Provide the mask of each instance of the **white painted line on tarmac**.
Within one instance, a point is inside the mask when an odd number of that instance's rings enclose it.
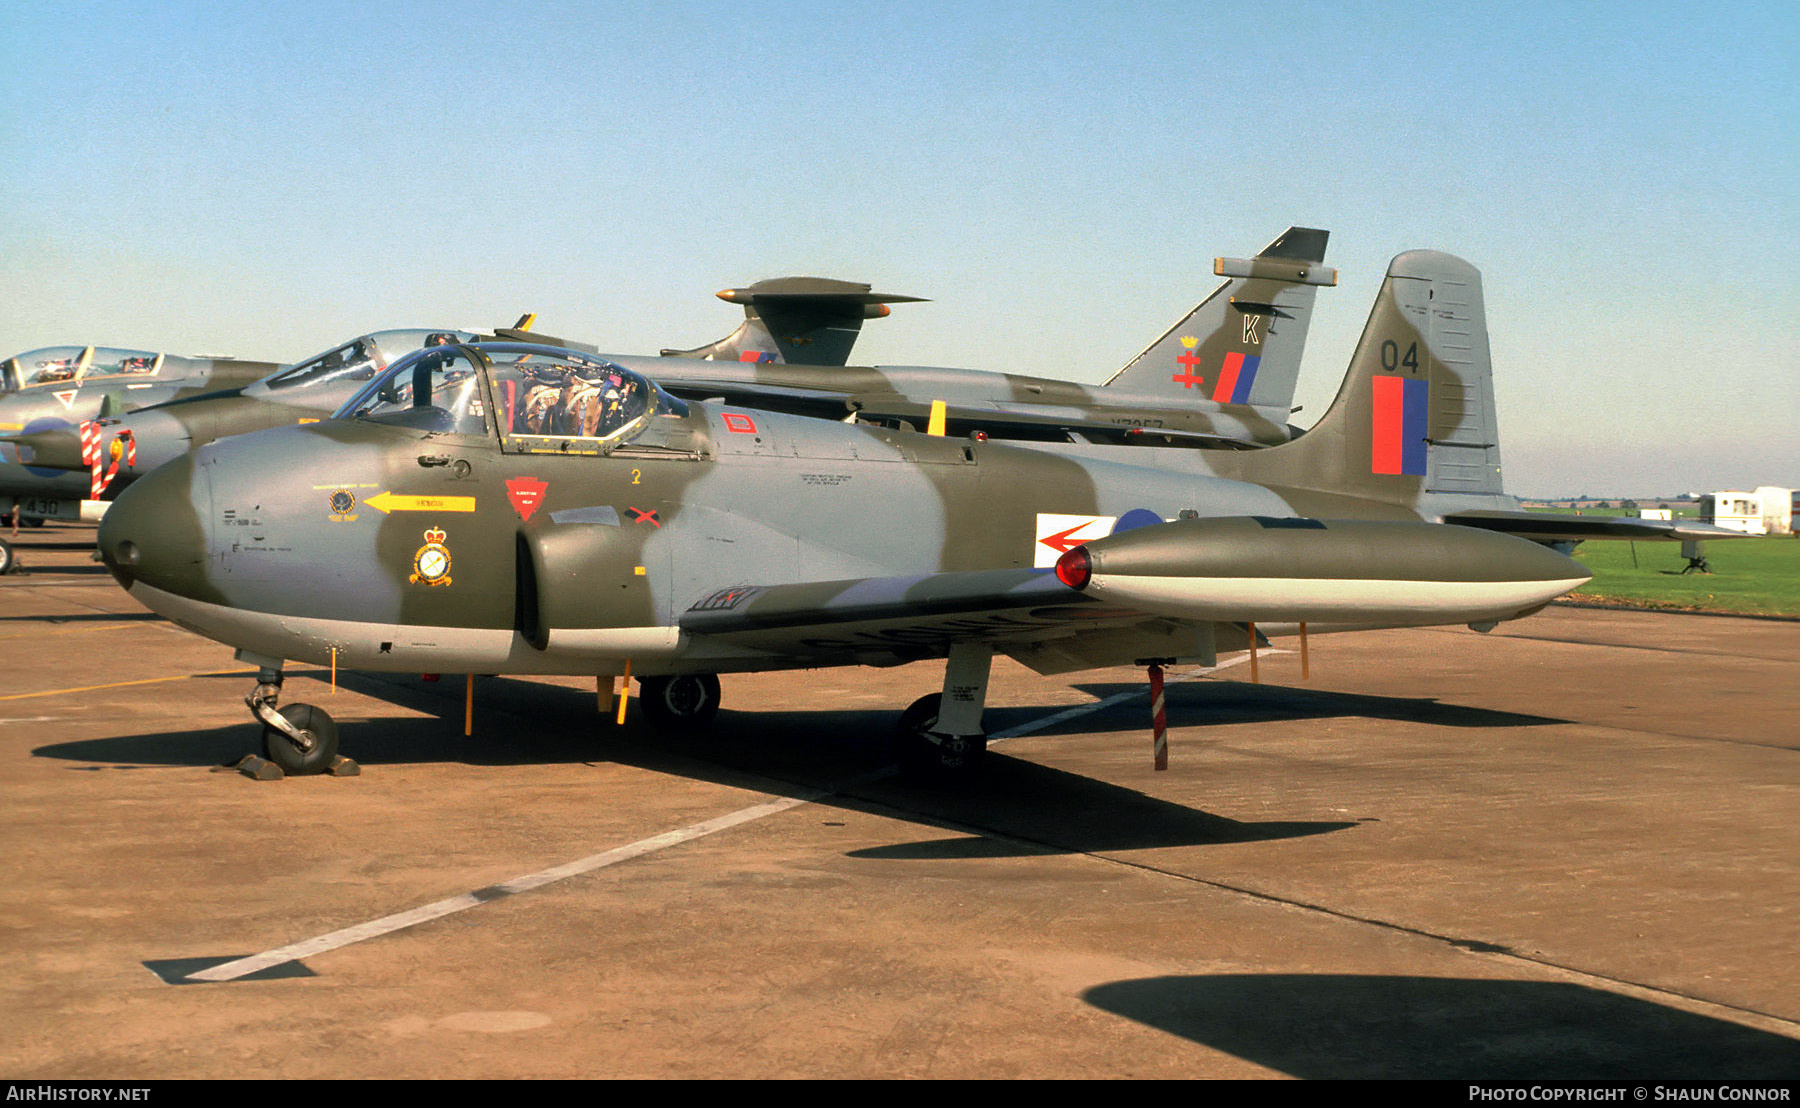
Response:
[[[835,794],[835,790],[811,790],[796,796],[775,798],[708,821],[704,821],[505,882],[215,966],[186,975],[185,981],[218,983],[235,980],[282,965],[430,922],[489,902],[574,877],[798,807]],[[1020,736],[1148,694],[1145,690],[1131,690],[1088,704],[1057,712],[990,736],[990,741]],[[1245,662],[1248,656],[1173,676],[1170,681],[1191,680]],[[865,781],[889,775],[890,769],[857,780]]]
[[[778,798],[722,816],[499,884],[229,962],[187,975],[186,981],[228,982],[291,961],[319,954],[435,920],[505,897],[586,873],[816,801],[830,793],[817,791],[798,796]]]

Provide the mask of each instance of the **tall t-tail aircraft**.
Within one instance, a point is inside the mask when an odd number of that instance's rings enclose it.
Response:
[[[786,292],[785,281],[723,291],[719,297],[762,310],[768,327],[754,317],[725,342],[744,352],[734,359],[711,346],[663,353],[676,358],[704,356],[711,366],[679,366],[615,358],[681,398],[722,400],[775,411],[930,427],[934,418],[949,435],[981,431],[993,438],[1218,446],[1264,446],[1292,438],[1292,401],[1318,287],[1336,285],[1337,271],[1322,265],[1329,232],[1292,226],[1251,259],[1218,257],[1213,269],[1227,281],[1100,386],[1049,377],[929,366],[820,367],[793,364],[800,342],[758,339],[771,328],[783,333],[768,298]]]
[[[753,408],[1009,439],[1251,447],[1287,441],[1294,431],[1288,421],[1316,291],[1336,282],[1336,271],[1322,265],[1329,232],[1292,226],[1252,259],[1217,258],[1214,271],[1228,280],[1101,386],[1016,374],[934,367],[850,367],[845,364],[864,319],[886,317],[893,303],[916,302],[919,298],[874,292],[870,285],[815,277],[780,277],[717,294],[743,307],[746,320],[726,338],[688,350],[664,350],[661,358],[607,355],[608,360],[651,378],[679,398],[728,400]],[[196,397],[98,421],[94,426],[17,437],[39,466],[92,472],[92,496],[114,495],[142,474],[215,438],[316,420],[336,409],[366,382],[370,367],[416,347],[427,332],[393,331],[360,338],[240,390]],[[525,319],[491,337],[595,351],[596,347],[532,334]]]
[[[1269,637],[1376,627],[1465,624],[1481,629],[1530,614],[1589,579],[1588,571],[1551,547],[1503,532],[1518,504],[1504,493],[1479,272],[1450,255],[1417,250],[1395,257],[1335,402],[1309,433],[1291,442],[1250,451],[995,442],[677,399],[644,374],[598,355],[513,344],[444,347],[411,355],[377,377],[332,420],[221,440],[162,467],[123,493],[100,526],[100,554],[120,583],[155,612],[229,646],[260,671],[249,701],[270,759],[289,773],[322,772],[336,762],[337,726],[319,707],[277,705],[286,660],[374,671],[637,676],[642,711],[655,726],[700,727],[719,707],[719,672],[947,660],[943,684],[900,717],[907,762],[949,770],[973,764],[986,745],[981,720],[992,656],[1001,652],[1044,674],[1129,664],[1206,661]]]

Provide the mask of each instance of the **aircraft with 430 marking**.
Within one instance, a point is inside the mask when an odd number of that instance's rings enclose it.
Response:
[[[657,726],[701,727],[715,714],[721,672],[946,660],[943,686],[900,716],[907,763],[954,770],[978,761],[991,656],[1001,652],[1040,672],[1212,659],[1280,636],[1370,627],[1468,623],[1481,629],[1529,614],[1588,579],[1587,571],[1550,546],[1504,532],[1533,525],[1503,489],[1479,272],[1449,255],[1419,250],[1394,258],[1336,400],[1314,428],[1297,440],[1256,450],[1003,442],[828,420],[674,396],[648,375],[594,353],[509,343],[430,348],[394,363],[328,421],[217,441],[158,469],[121,495],[100,526],[102,560],[135,598],[184,627],[229,645],[261,671],[250,701],[269,758],[289,773],[339,765],[336,726],[320,708],[277,701],[286,660],[375,671],[636,676],[643,713]]]
[[[274,363],[213,356],[184,357],[164,353],[99,346],[65,346],[28,351],[0,361],[0,515],[19,505],[30,518],[57,514],[39,510],[70,496],[79,505],[83,482],[61,468],[37,465],[5,441],[14,436],[63,433],[73,438],[82,422],[213,390],[248,384],[277,368]]]

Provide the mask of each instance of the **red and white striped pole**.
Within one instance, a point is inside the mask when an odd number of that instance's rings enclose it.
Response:
[[[1158,771],[1167,770],[1168,758],[1166,735],[1166,715],[1163,674],[1161,665],[1152,664],[1148,668],[1152,702],[1154,769]]]
[[[91,468],[90,499],[98,499],[102,489],[102,465],[100,446],[101,431],[98,423],[94,421],[85,421],[80,426],[81,459]]]

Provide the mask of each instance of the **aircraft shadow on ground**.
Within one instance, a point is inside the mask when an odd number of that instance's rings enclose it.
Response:
[[[1273,974],[1163,977],[1109,983],[1087,990],[1083,997],[1098,1008],[1300,1079],[1572,1080],[1791,1079],[1800,1071],[1800,1041],[1717,1019],[1572,983],[1398,976]]]
[[[106,566],[99,563],[76,565],[45,566],[35,565],[24,551],[20,551],[16,571],[17,576],[22,577],[107,576],[110,572]]]
[[[35,622],[53,625],[72,623],[105,622],[165,622],[163,617],[149,611],[130,613],[116,613],[98,612],[67,614],[52,616],[40,615],[14,615],[0,616],[0,623],[19,622]]]
[[[502,678],[479,682],[474,736],[462,735],[462,681],[426,685],[413,678],[356,676],[345,683],[429,715],[341,720],[341,750],[373,773],[383,766],[442,763],[495,767],[568,763],[614,763],[699,780],[784,794],[831,790],[819,803],[953,831],[952,838],[900,844],[855,853],[871,859],[970,858],[1092,852],[1274,840],[1344,830],[1354,821],[1243,823],[1091,778],[991,752],[980,774],[967,781],[919,781],[884,773],[892,767],[895,712],[868,710],[723,713],[704,736],[655,734],[634,715],[622,728],[599,715],[594,692]],[[33,755],[85,763],[84,772],[147,766],[224,767],[260,749],[260,727],[245,715],[244,724],[73,741],[38,747]],[[331,705],[329,695],[300,694],[293,688],[283,702]],[[223,679],[248,686],[249,674],[230,674]]]
[[[1432,697],[1390,697],[1272,684],[1255,684],[1226,680],[1172,682],[1165,687],[1166,716],[1171,727],[1241,724],[1315,719],[1364,718],[1464,728],[1537,726],[1570,723],[1568,719],[1495,710],[1444,702]],[[1145,693],[1141,705],[1121,704],[1112,719],[1129,721],[1148,732],[1149,714],[1147,686],[1119,683],[1093,683],[1075,686],[1098,700],[1135,690]],[[1082,717],[1036,731],[1032,734],[1093,733],[1092,717]],[[988,712],[991,729],[998,732],[1007,726],[1003,712]]]
[[[96,532],[91,531],[85,541],[36,541],[28,536],[29,532],[22,531],[18,539],[9,539],[14,545],[15,550],[23,554],[38,551],[91,552],[96,549]],[[54,572],[62,572],[65,567],[55,567]]]

